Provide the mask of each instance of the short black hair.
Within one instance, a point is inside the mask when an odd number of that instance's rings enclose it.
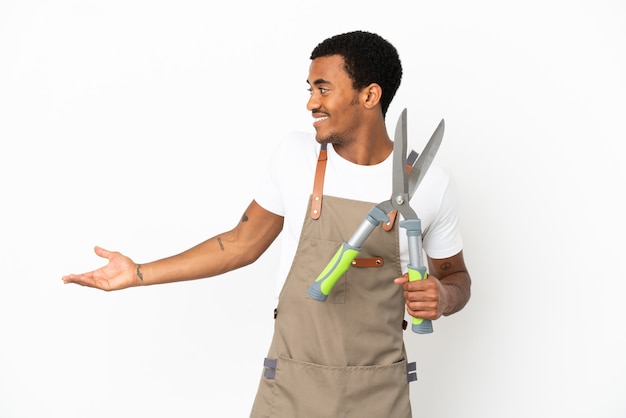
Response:
[[[359,90],[375,82],[382,87],[381,107],[384,116],[400,84],[402,75],[402,65],[396,48],[389,42],[376,34],[364,31],[354,31],[333,36],[319,43],[313,50],[310,57],[311,60],[332,55],[339,55],[343,57],[346,71],[352,80],[353,88]]]

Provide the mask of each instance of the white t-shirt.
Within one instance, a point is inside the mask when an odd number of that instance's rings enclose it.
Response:
[[[309,199],[312,192],[317,159],[320,147],[312,134],[304,133],[295,133],[279,143],[270,161],[267,174],[255,196],[256,202],[268,211],[284,217],[284,225],[282,233],[282,243],[277,282],[277,295],[281,290],[295,255],[306,213]],[[420,218],[423,232],[423,249],[430,258],[448,258],[462,251],[462,241],[459,229],[458,196],[447,169],[433,162],[411,200],[411,206]],[[392,154],[384,161],[376,165],[366,166],[352,163],[339,156],[329,143],[327,164],[324,183],[324,195],[369,202],[375,204],[390,198],[392,191]],[[404,274],[409,261],[407,240],[404,228],[399,230],[399,236],[402,267]],[[422,152],[420,147],[414,150]]]

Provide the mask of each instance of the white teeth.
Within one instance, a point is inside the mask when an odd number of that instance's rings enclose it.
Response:
[[[325,116],[322,117],[314,118],[314,122],[319,122],[327,119],[327,117]]]

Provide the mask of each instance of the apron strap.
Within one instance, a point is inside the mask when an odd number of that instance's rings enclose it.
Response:
[[[317,220],[321,215],[322,200],[324,179],[327,160],[327,144],[323,143],[321,147],[316,168],[311,206],[311,212],[310,214],[311,218]]]

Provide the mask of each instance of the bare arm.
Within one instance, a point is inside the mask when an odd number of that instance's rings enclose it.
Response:
[[[443,316],[450,315],[461,310],[470,299],[471,291],[471,279],[465,264],[462,251],[451,257],[443,259],[428,259],[429,271],[428,280],[409,282],[406,276],[394,280],[404,287],[404,295],[406,300],[407,312],[414,317],[433,320]]]
[[[96,247],[96,253],[110,261],[103,268],[82,274],[73,274],[63,277],[64,283],[73,283],[108,290],[115,290],[135,286],[167,283],[215,276],[248,265],[257,259],[269,246],[282,230],[283,218],[268,211],[252,201],[235,228],[211,238],[179,254],[145,264],[137,265],[129,258],[117,252],[112,252]]]

